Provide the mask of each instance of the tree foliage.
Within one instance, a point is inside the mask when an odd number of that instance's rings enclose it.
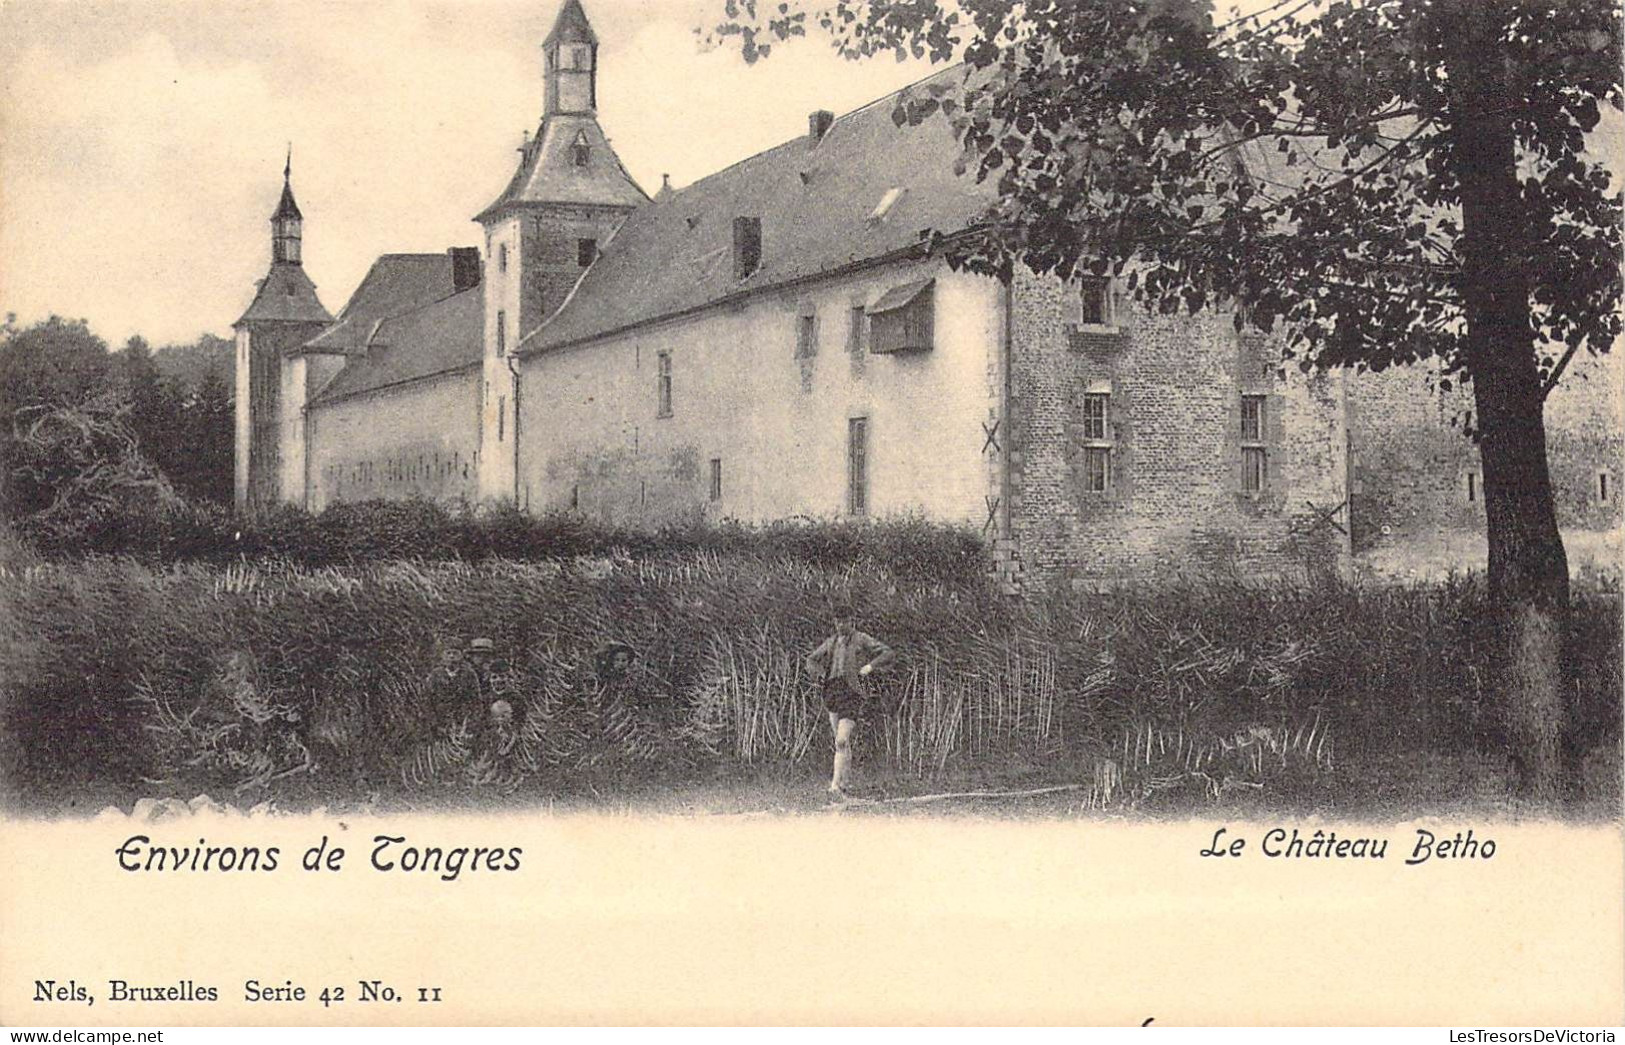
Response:
[[[176,494],[228,504],[232,495],[233,441],[232,343],[207,334],[195,344],[152,349],[144,339],[133,336],[120,352],[111,352],[83,321],[55,317],[22,329],[10,317],[0,333],[0,503],[13,517],[43,512],[61,519],[78,512],[128,510],[128,493],[140,486],[166,504]]]

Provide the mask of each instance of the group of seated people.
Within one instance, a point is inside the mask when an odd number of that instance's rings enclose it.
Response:
[[[460,766],[477,782],[489,783],[506,777],[525,754],[518,750],[526,722],[527,707],[520,675],[509,662],[498,656],[494,641],[483,637],[470,640],[466,646],[452,640],[438,644],[437,661],[421,687],[410,735],[414,753],[406,768],[409,783],[425,783],[452,765]],[[599,689],[626,675],[634,655],[632,648],[614,642],[594,657],[593,680]]]
[[[518,741],[524,706],[516,693],[511,665],[497,657],[494,642],[488,638],[475,638],[465,646],[449,641],[439,644],[438,663],[423,682],[410,736],[415,746],[456,750],[457,755],[475,755],[475,761],[494,761],[510,754]],[[461,756],[447,761],[465,761]]]

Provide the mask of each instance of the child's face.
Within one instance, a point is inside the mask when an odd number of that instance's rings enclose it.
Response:
[[[836,633],[843,637],[849,636],[853,630],[853,619],[849,616],[837,616],[835,619],[835,625]]]
[[[453,647],[442,650],[441,657],[442,666],[449,671],[454,670],[462,665],[464,658],[463,650]]]

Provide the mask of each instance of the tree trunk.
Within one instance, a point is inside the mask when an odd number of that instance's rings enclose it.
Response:
[[[1489,594],[1499,628],[1495,677],[1521,788],[1538,798],[1554,798],[1562,785],[1561,747],[1565,718],[1561,664],[1569,596],[1568,566],[1556,519],[1546,453],[1542,388],[1530,319],[1526,237],[1536,234],[1521,204],[1511,112],[1522,100],[1511,96],[1500,41],[1505,3],[1457,0],[1441,8],[1450,90],[1450,129],[1462,209],[1463,295],[1467,325],[1466,360],[1476,399],[1487,525]]]

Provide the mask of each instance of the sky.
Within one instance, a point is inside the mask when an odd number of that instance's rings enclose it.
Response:
[[[3,0],[0,4],[0,310],[27,324],[54,314],[83,319],[115,348],[136,333],[155,345],[191,341],[206,332],[227,337],[270,263],[269,219],[280,193],[285,148],[293,143],[293,186],[304,217],[304,264],[327,308],[336,313],[380,253],[438,251],[482,242],[472,216],[498,195],[515,168],[522,133],[535,128],[542,108],[541,41],[551,27],[561,0],[461,0],[451,3],[348,0],[143,0]],[[647,192],[658,190],[664,173],[679,187],[805,132],[808,113],[819,108],[844,113],[930,74],[925,62],[843,61],[822,37],[797,41],[750,67],[730,48],[702,51],[693,30],[716,20],[723,0],[583,0],[600,40],[599,119],[621,158]]]

